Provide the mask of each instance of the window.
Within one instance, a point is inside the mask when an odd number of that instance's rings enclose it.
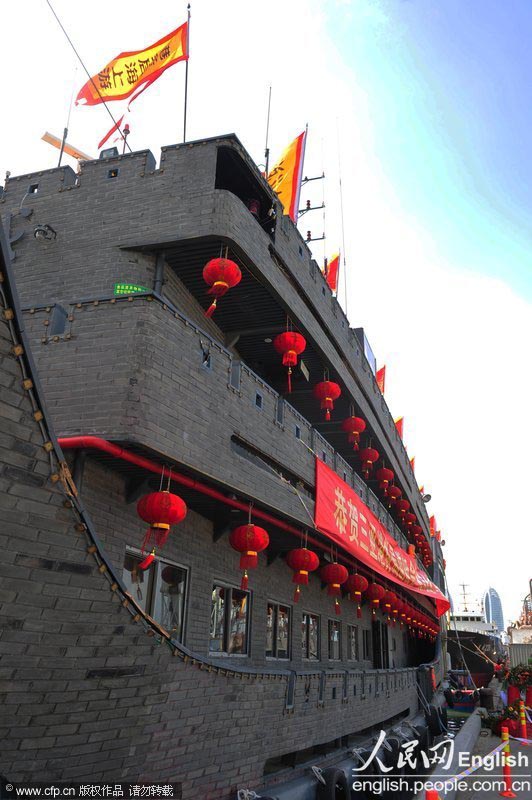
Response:
[[[142,557],[131,553],[126,553],[124,562],[123,579],[128,590],[146,612],[166,630],[179,640],[183,640],[184,632],[187,578],[187,570],[182,567],[156,558],[148,570],[142,571],[137,569]]]
[[[348,628],[348,659],[354,661],[359,661],[359,645],[358,630],[358,626],[354,625],[350,625]]]
[[[296,423],[295,428],[295,435],[297,439],[301,439],[301,428]]]
[[[267,602],[266,652],[266,657],[282,659],[288,659],[290,656],[290,608],[286,606],[271,602]]]
[[[372,649],[371,630],[363,630],[363,660],[372,661]]]
[[[328,657],[332,660],[341,660],[341,623],[336,620],[328,620]]]
[[[311,614],[303,614],[302,623],[302,657],[311,660],[319,660],[319,617]]]
[[[255,405],[258,409],[262,410],[263,406],[263,397],[261,393],[257,391],[255,397]]]
[[[210,636],[209,651],[215,654],[240,655],[247,655],[249,630],[249,604],[250,596],[249,592],[226,586],[214,585],[212,595]]]

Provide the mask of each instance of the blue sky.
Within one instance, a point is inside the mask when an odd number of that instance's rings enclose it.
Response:
[[[527,0],[367,0],[340,5],[328,21],[331,37],[367,95],[378,157],[404,211],[415,214],[418,222],[429,231],[440,253],[456,266],[503,278],[527,297],[532,297],[532,279],[529,267],[531,242],[532,180],[531,138],[532,104],[532,4]]]

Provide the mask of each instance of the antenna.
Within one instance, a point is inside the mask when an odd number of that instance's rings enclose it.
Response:
[[[463,608],[464,612],[468,612],[469,610],[467,606],[467,598],[468,592],[466,592],[466,588],[468,587],[468,584],[458,584],[462,587],[463,603]]]
[[[269,161],[269,149],[268,145],[269,133],[270,113],[272,87],[270,83],[269,90],[268,101],[267,120],[266,129],[265,152],[265,173],[266,179],[268,175]]]

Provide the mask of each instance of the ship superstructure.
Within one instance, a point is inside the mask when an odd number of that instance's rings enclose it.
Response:
[[[300,769],[311,758],[330,756],[367,731],[408,718],[418,710],[420,689],[428,699],[441,676],[437,635],[446,604],[440,543],[431,535],[427,513],[406,452],[376,381],[363,328],[352,329],[297,229],[234,135],[164,148],[159,166],[149,151],[82,163],[78,174],[68,167],[8,179],[0,204],[27,337],[33,351],[49,413],[65,455],[62,476],[84,504],[100,540],[87,549],[81,540],[66,541],[61,519],[34,524],[35,536],[14,548],[22,570],[9,579],[32,580],[50,600],[19,642],[30,668],[45,673],[36,701],[43,705],[42,736],[36,756],[41,778],[70,780],[92,776],[175,780],[186,797],[227,798],[241,785],[259,785]],[[287,554],[305,545],[317,554],[321,567],[338,563],[396,598],[354,602],[346,592],[335,601],[315,572],[296,603]],[[139,569],[145,525],[136,512],[138,498],[168,487],[185,501],[189,511],[146,570]],[[269,543],[242,584],[238,555],[229,543],[232,530],[253,523],[267,529]],[[202,275],[206,263],[220,257],[238,264],[243,279],[222,297],[211,319],[204,314],[212,300]],[[273,344],[277,335],[296,330],[307,344],[287,384],[287,368]],[[378,462],[367,467],[342,424],[353,415],[365,421],[359,448],[377,450]],[[328,379],[341,388],[328,421],[315,397],[314,385]],[[403,503],[401,512],[374,473],[381,466],[390,470]],[[14,756],[2,755],[3,772],[26,781],[33,770]],[[12,716],[21,748],[29,747],[31,721],[21,710]],[[106,571],[116,575],[112,599],[98,582]],[[114,750],[105,744],[110,726],[125,746]],[[30,496],[12,505],[39,516]],[[15,619],[25,619],[16,597],[9,597]],[[64,734],[54,728],[57,715],[66,721]],[[433,681],[424,676],[431,663]]]

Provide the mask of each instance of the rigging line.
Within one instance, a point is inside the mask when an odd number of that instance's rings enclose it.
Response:
[[[473,679],[464,657],[462,648],[462,644],[459,636],[458,631],[456,624],[456,620],[451,616],[458,645],[460,652],[461,659],[465,666],[471,682],[475,690],[479,690],[475,683]],[[443,572],[443,576],[445,585],[445,589],[448,597],[451,597],[447,580],[446,572]]]
[[[344,293],[345,311],[346,317],[348,314],[347,283],[345,239],[344,210],[343,201],[342,174],[340,150],[340,140],[338,118],[336,118],[337,138],[338,160],[339,184],[340,205],[341,219],[342,247],[343,270],[344,286]]]
[[[45,0],[66,38],[73,50],[82,67],[93,87],[97,93],[107,112],[116,127],[129,151],[132,152],[130,145],[127,143],[127,139],[119,128],[118,124],[90,74],[87,69],[82,59],[51,4],[50,0]]]

